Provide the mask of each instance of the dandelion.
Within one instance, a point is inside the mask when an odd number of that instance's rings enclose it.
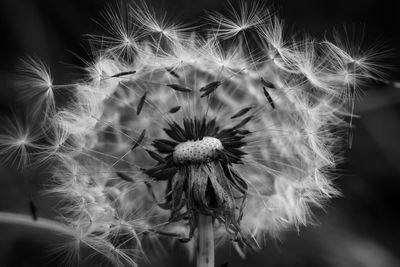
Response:
[[[373,60],[377,54],[355,58],[345,51],[343,45],[307,37],[300,41],[285,39],[282,23],[261,5],[242,3],[238,12],[231,8],[230,17],[211,12],[208,19],[214,26],[205,34],[167,22],[165,16],[158,17],[145,4],[128,7],[130,17],[108,10],[105,14],[108,37],[96,37],[91,40],[97,56],[87,68],[89,78],[69,86],[74,89],[72,100],[62,107],[42,108],[47,115],[46,126],[40,128],[44,137],[42,154],[44,161],[54,161],[52,193],[61,195],[60,216],[75,234],[72,242],[74,249],[65,248],[70,252],[86,246],[103,255],[116,265],[135,266],[135,260],[146,255],[143,244],[153,241],[156,248],[159,235],[183,242],[192,255],[195,247],[197,266],[214,266],[214,243],[232,242],[240,255],[245,255],[246,250],[262,246],[265,235],[277,236],[283,229],[305,225],[311,220],[311,206],[322,206],[324,201],[338,194],[330,179],[332,170],[340,160],[340,134],[347,125],[345,116],[353,116],[345,110],[352,96],[348,94],[349,86],[382,75]],[[0,154],[10,160],[29,161],[26,146],[34,144],[21,123],[13,126],[7,133],[9,137],[0,136]],[[35,74],[34,86],[42,94],[50,93],[54,85],[43,64],[32,62],[27,75]],[[358,65],[355,71],[347,68],[348,64]]]

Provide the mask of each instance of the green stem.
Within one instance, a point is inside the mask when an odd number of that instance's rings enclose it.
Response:
[[[197,247],[197,253],[196,257],[197,263],[197,267],[214,267],[214,232],[212,218],[213,217],[200,214],[199,213],[198,222]]]

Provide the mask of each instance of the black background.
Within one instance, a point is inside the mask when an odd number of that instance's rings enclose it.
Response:
[[[247,259],[240,259],[230,245],[217,249],[217,266],[228,261],[230,267],[238,266],[299,267],[303,266],[372,267],[390,267],[400,266],[400,222],[398,213],[400,201],[400,89],[375,83],[364,91],[355,111],[361,116],[355,123],[353,148],[346,152],[347,161],[339,167],[341,176],[336,183],[344,195],[330,202],[325,211],[315,210],[318,224],[283,234],[280,241],[267,240],[263,251],[248,254]],[[12,110],[25,108],[16,104],[14,91],[8,84],[18,59],[27,55],[36,55],[50,65],[56,83],[68,82],[80,74],[70,66],[84,66],[71,51],[89,60],[83,35],[89,33],[102,33],[103,31],[92,19],[100,19],[99,12],[104,9],[106,4],[116,2],[101,0],[0,0],[0,114],[8,114]],[[392,67],[388,72],[389,80],[400,80],[400,1],[374,0],[282,0],[267,2],[284,18],[292,32],[303,31],[322,38],[334,29],[345,25],[350,29],[364,30],[363,42],[366,46],[380,42],[393,52],[384,62]],[[48,251],[59,238],[50,233],[0,223],[0,266],[58,266],[58,262],[50,259]],[[53,214],[51,201],[39,193],[48,176],[40,172],[19,173],[14,170],[2,168],[0,172],[0,210],[28,213],[28,200],[27,187],[32,189],[40,216],[47,217]],[[200,1],[189,0],[157,1],[146,1],[155,10],[167,11],[169,17],[184,21],[199,20],[205,9],[223,11],[226,6],[225,1],[206,0]],[[142,266],[190,266],[189,261],[178,244],[171,249],[167,249],[161,256],[149,255],[149,261],[143,260]],[[79,266],[97,266],[92,261]]]

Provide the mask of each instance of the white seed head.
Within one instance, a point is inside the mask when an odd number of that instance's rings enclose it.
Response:
[[[167,20],[165,16],[158,16],[144,4],[133,4],[124,15],[109,10],[104,13],[106,22],[102,24],[109,36],[91,36],[91,46],[96,57],[88,66],[86,79],[67,85],[53,85],[51,75],[46,65],[37,60],[29,59],[23,62],[22,74],[26,77],[17,84],[22,88],[21,97],[36,103],[28,108],[34,119],[45,113],[44,119],[37,122],[12,120],[0,121],[0,164],[9,164],[24,167],[33,161],[41,163],[51,160],[56,163],[53,172],[55,186],[51,191],[66,200],[61,209],[66,221],[76,233],[76,244],[87,244],[119,266],[136,266],[132,259],[141,251],[139,239],[158,238],[153,230],[162,225],[180,235],[183,229],[189,231],[186,223],[165,224],[172,218],[169,210],[154,208],[156,200],[165,196],[165,184],[146,177],[144,171],[156,160],[160,162],[153,170],[161,179],[168,178],[172,187],[182,186],[181,190],[192,190],[198,195],[206,189],[208,184],[188,189],[175,178],[184,164],[215,165],[215,168],[187,168],[200,173],[199,177],[215,176],[213,187],[221,186],[218,196],[240,176],[245,181],[234,190],[240,191],[246,184],[247,196],[240,225],[243,236],[259,241],[264,240],[265,233],[276,237],[278,232],[292,226],[306,225],[311,217],[310,206],[321,206],[323,201],[337,194],[331,182],[329,170],[340,161],[340,128],[345,126],[344,118],[357,90],[364,80],[383,76],[376,59],[383,55],[378,51],[368,51],[363,57],[358,51],[345,51],[346,43],[306,38],[298,42],[286,33],[283,23],[257,1],[253,1],[251,5],[241,4],[239,11],[231,10],[228,16],[214,12],[209,13],[210,29],[204,34],[195,28],[184,28],[178,24]],[[221,184],[226,171],[217,165],[218,150],[229,153],[231,137],[204,132],[202,139],[196,139],[193,134],[205,129],[180,123],[191,118],[215,119],[215,132],[236,128],[249,133],[240,142],[244,144],[240,149],[225,155],[235,161],[236,172],[232,174],[232,181]],[[242,201],[232,196],[228,198],[221,197],[218,201],[228,207],[227,213],[235,213]],[[56,107],[55,95],[63,88],[73,88],[65,104]],[[228,240],[224,222],[214,226],[217,239]],[[159,151],[149,150],[151,141],[161,140]],[[247,117],[233,115],[250,107]],[[172,130],[169,140],[163,140],[169,125]],[[174,163],[172,168],[163,168],[170,161],[171,153]],[[154,195],[150,198],[149,189],[150,181]],[[238,163],[236,152],[243,152]],[[219,86],[209,87],[216,82]]]
[[[190,162],[197,163],[206,162],[213,159],[215,156],[216,150],[220,150],[223,149],[223,145],[219,139],[212,137],[205,137],[201,140],[193,141],[188,141],[178,144],[175,148],[173,155],[175,162],[180,163]]]

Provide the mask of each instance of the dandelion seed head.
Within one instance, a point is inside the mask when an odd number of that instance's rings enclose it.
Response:
[[[380,74],[378,67],[368,55],[347,52],[343,44],[303,37],[301,41],[286,37],[282,22],[259,4],[241,4],[239,11],[233,11],[227,16],[211,12],[208,19],[213,25],[206,35],[170,22],[163,16],[158,16],[142,3],[128,7],[129,13],[106,11],[104,27],[109,36],[95,36],[92,40],[95,58],[87,68],[89,79],[74,84],[73,100],[65,106],[47,110],[44,137],[46,145],[39,154],[43,161],[53,160],[57,163],[53,173],[54,187],[49,192],[61,195],[60,211],[63,220],[69,223],[83,244],[102,254],[114,263],[135,265],[133,259],[143,252],[141,243],[150,240],[156,244],[159,236],[164,234],[182,241],[190,241],[197,228],[197,218],[199,214],[215,217],[215,236],[223,242],[233,239],[239,253],[243,253],[246,247],[260,247],[265,235],[277,237],[281,230],[308,224],[312,219],[311,206],[323,206],[324,201],[338,194],[332,183],[330,170],[341,160],[340,151],[341,129],[346,127],[347,106],[354,96],[350,89]],[[15,124],[6,135],[0,135],[0,155],[9,160],[29,161],[25,149],[35,143],[36,137]],[[40,88],[61,88],[48,82],[52,80],[43,64],[31,64],[30,73],[39,76]]]

